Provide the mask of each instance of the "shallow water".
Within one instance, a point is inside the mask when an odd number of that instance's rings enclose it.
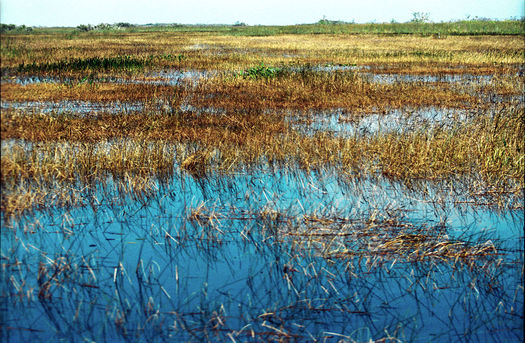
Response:
[[[7,341],[55,340],[130,341],[205,341],[340,340],[366,342],[391,336],[400,340],[420,342],[483,341],[515,342],[523,340],[523,211],[498,211],[475,205],[466,193],[457,190],[453,184],[423,183],[413,189],[377,176],[361,179],[348,179],[331,169],[307,172],[297,167],[258,166],[228,175],[217,174],[189,175],[176,166],[173,178],[147,179],[142,192],[129,190],[134,178],[103,177],[87,185],[79,181],[49,189],[49,203],[18,219],[1,217],[0,331]],[[303,133],[329,132],[342,136],[360,136],[394,132],[425,131],[436,126],[447,127],[470,120],[471,112],[426,108],[355,117],[342,111],[285,113],[293,128]],[[170,110],[169,104],[115,103],[108,104],[79,101],[1,103],[1,109],[16,109],[28,112],[89,114],[139,112],[147,107]],[[175,85],[209,76],[204,72],[159,71],[131,80],[115,78],[104,82],[128,82]],[[378,75],[364,72],[374,82],[490,82],[490,77]],[[426,257],[402,238],[411,237],[490,253],[462,257],[442,255],[437,247]],[[53,201],[61,191],[79,194],[81,203],[54,207]],[[38,143],[2,139],[2,150],[18,146],[26,150],[38,149]],[[192,107],[187,100],[179,110],[223,114],[221,109]],[[318,71],[355,70],[362,73],[361,67],[325,66]],[[65,82],[48,78],[28,78],[20,83]],[[96,149],[110,149],[112,142],[100,144]],[[406,250],[387,250],[406,243]]]
[[[223,109],[211,107],[197,107],[190,104],[189,97],[177,108],[173,108],[169,101],[162,99],[158,99],[153,103],[133,102],[135,103],[123,102],[100,102],[67,100],[63,100],[58,102],[44,101],[8,102],[0,102],[0,109],[5,110],[15,110],[22,111],[27,114],[35,113],[52,114],[64,114],[77,115],[83,117],[89,115],[96,115],[104,113],[117,114],[125,114],[147,112],[151,111],[165,113],[171,113],[175,110],[179,110],[183,112],[216,114],[224,114],[227,112]]]
[[[140,75],[127,78],[113,77],[108,77],[93,79],[86,78],[82,80],[75,80],[65,77],[43,76],[34,75],[24,76],[7,76],[2,78],[2,82],[11,83],[15,83],[23,85],[43,83],[61,83],[84,82],[96,82],[124,84],[139,84],[168,85],[175,86],[187,81],[193,83],[197,83],[200,79],[209,77],[219,74],[215,71],[168,69],[157,71],[148,71]],[[364,65],[315,65],[306,70],[318,72],[354,71],[362,77],[371,82],[378,83],[419,82],[430,83],[440,82],[462,84],[474,84],[478,85],[489,84],[493,81],[494,75],[450,74],[430,75],[424,74],[420,75],[416,74],[382,73],[370,72],[371,67]],[[298,72],[304,69],[298,67],[288,67],[287,69]]]
[[[118,102],[105,103],[99,102],[83,101],[63,100],[59,102],[43,101],[11,102],[5,102],[3,100],[0,104],[0,109],[5,110],[9,109],[18,110],[22,110],[28,113],[45,113],[68,114],[77,114],[82,115],[104,113],[125,113],[140,112],[144,110],[144,104],[139,102],[134,103]]]
[[[338,136],[358,136],[389,133],[398,133],[419,131],[423,132],[436,127],[452,127],[455,125],[466,123],[469,117],[469,113],[464,110],[429,108],[422,108],[415,110],[406,109],[404,110],[393,110],[386,114],[373,114],[356,116],[346,113],[342,110],[321,112],[309,112],[308,114],[292,113],[287,114],[288,120],[297,131],[310,135],[319,132],[327,132],[332,133]]]
[[[417,192],[379,178],[350,181],[338,177],[335,171],[305,172],[298,169],[258,168],[228,176],[211,174],[204,178],[177,172],[173,179],[153,181],[155,191],[144,194],[122,193],[122,180],[110,178],[82,192],[85,206],[37,211],[16,222],[9,221],[2,224],[2,303],[10,305],[1,309],[5,324],[2,329],[8,340],[88,338],[94,340],[134,340],[135,333],[143,340],[228,340],[268,340],[286,337],[300,340],[342,338],[364,341],[385,337],[385,332],[404,341],[518,341],[522,338],[523,282],[520,266],[523,262],[523,211],[498,213],[482,208],[454,204],[457,200],[446,188],[432,187]],[[377,236],[421,229],[430,234],[440,233],[465,244],[494,244],[500,255],[475,258],[470,265],[439,258],[412,262],[407,256],[383,256],[366,247],[371,236],[358,245],[359,233],[372,232]],[[346,249],[355,250],[359,255],[340,255]]]
[[[441,82],[448,83],[471,84],[481,85],[484,84],[490,84],[494,77],[493,75],[483,75],[461,74],[452,74],[430,75],[400,74],[363,73],[362,74],[365,78],[371,82],[378,83],[384,83],[388,84],[406,82],[425,82],[430,83]]]
[[[2,77],[2,83],[14,83],[24,85],[44,83],[66,84],[75,83],[105,83],[128,84],[142,84],[161,85],[174,86],[182,84],[184,82],[189,81],[194,83],[198,82],[201,78],[207,78],[215,73],[208,71],[190,70],[167,69],[159,71],[151,71],[143,73],[142,75],[128,78],[115,77],[91,78],[87,78],[79,80],[75,80],[71,78],[33,75],[27,76],[22,76]]]

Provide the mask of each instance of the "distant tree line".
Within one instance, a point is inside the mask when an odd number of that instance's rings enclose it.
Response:
[[[86,32],[96,30],[100,31],[105,30],[120,29],[136,27],[134,26],[136,25],[125,22],[121,22],[119,23],[111,24],[103,23],[93,26],[89,24],[87,25],[82,24],[77,26],[77,29],[82,32]]]
[[[24,25],[16,26],[18,25],[10,24],[2,24],[4,23],[0,24],[0,31],[1,33],[8,32],[28,32],[32,31],[32,28],[31,27],[27,27]]]

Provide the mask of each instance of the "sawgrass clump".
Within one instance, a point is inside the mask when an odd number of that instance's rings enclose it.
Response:
[[[447,108],[463,108],[479,103],[478,99],[470,95],[455,91],[450,85],[439,83],[420,84],[408,83],[380,84],[372,82],[351,71],[316,72],[312,71],[287,72],[286,77],[272,78],[231,78],[227,76],[221,76],[204,80],[198,84],[195,91],[196,95],[192,102],[199,106],[204,106],[232,110],[242,103],[245,110],[281,109],[304,109],[322,110],[338,108],[355,113],[385,113],[392,109],[408,107],[424,107],[435,106]]]

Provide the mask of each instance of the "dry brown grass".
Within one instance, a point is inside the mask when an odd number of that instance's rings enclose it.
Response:
[[[510,68],[515,70],[519,64],[524,63],[522,38],[518,36],[452,36],[441,39],[411,35],[383,36],[375,35],[284,35],[261,37],[237,37],[206,33],[171,33],[153,32],[131,33],[116,32],[104,34],[81,34],[71,39],[66,35],[57,34],[21,35],[2,34],[3,49],[1,68],[16,67],[21,63],[47,63],[72,58],[101,57],[132,55],[138,57],[158,56],[169,54],[182,54],[187,57],[183,61],[158,60],[158,67],[167,67],[172,66],[197,69],[238,70],[257,63],[263,60],[270,64],[279,64],[291,61],[314,64],[323,63],[333,63],[390,66],[395,68],[415,71],[437,73],[456,68],[458,73],[477,73],[481,71],[490,74]]]
[[[516,37],[448,37],[441,39],[414,36],[336,35],[287,35],[264,37],[229,37],[199,33],[149,33],[80,35],[74,39],[59,35],[3,35],[2,72],[16,76],[14,69],[21,62],[52,63],[72,58],[130,56],[145,59],[156,55],[145,69],[184,68],[238,71],[265,61],[266,65],[281,66],[285,72],[274,77],[250,79],[228,72],[199,81],[196,86],[185,84],[175,86],[146,84],[97,82],[96,77],[106,74],[126,79],[145,77],[138,72],[104,70],[85,75],[85,71],[54,71],[59,76],[74,76],[71,84],[46,83],[23,85],[4,83],[1,90],[2,101],[46,101],[79,100],[99,103],[138,102],[145,105],[142,113],[111,114],[99,113],[93,116],[63,115],[37,113],[28,115],[22,110],[2,110],[1,140],[18,139],[43,144],[40,148],[2,150],[2,184],[34,179],[72,180],[84,175],[129,174],[145,176],[173,172],[175,159],[183,169],[197,176],[205,176],[210,169],[225,172],[265,163],[308,169],[336,168],[344,175],[380,174],[407,183],[417,180],[443,180],[449,178],[482,179],[476,191],[509,192],[516,194],[522,189],[525,159],[523,148],[523,105],[506,101],[495,109],[491,97],[517,96],[523,92],[522,78],[513,74],[523,59],[521,41]],[[425,107],[470,109],[480,113],[474,120],[431,130],[338,138],[322,131],[310,137],[293,130],[283,114],[288,110],[304,112],[307,120],[310,110],[344,110],[351,117],[373,113],[387,113],[393,109],[416,109]],[[490,83],[405,82],[375,83],[351,71],[320,72],[306,66],[327,63],[370,65],[366,72],[389,72],[433,75],[441,73],[498,74]],[[183,146],[176,157],[165,155],[165,142]],[[128,139],[125,144],[111,143],[107,151],[96,146],[115,139]],[[192,105],[198,110],[182,112],[179,107],[184,104]],[[166,54],[183,55],[183,59],[163,58]],[[90,82],[77,81],[84,76],[93,76]],[[161,110],[155,105],[162,101],[168,111]],[[214,113],[200,112],[198,108],[211,108]],[[59,148],[56,142],[70,142]]]
[[[480,103],[477,98],[454,90],[451,85],[443,83],[425,84],[404,83],[384,84],[373,83],[351,73],[344,72],[318,73],[313,72],[305,75],[300,73],[268,80],[266,79],[218,78],[210,79],[199,84],[196,93],[202,96],[193,101],[198,105],[232,110],[238,108],[240,103],[245,110],[280,109],[331,109],[340,108],[356,113],[384,113],[396,108],[437,106],[438,107],[461,108]]]
[[[294,131],[280,115],[234,112],[228,115],[184,113],[173,115],[108,115],[97,118],[73,118],[65,116],[54,117],[46,115],[19,115],[8,112],[2,113],[2,139],[21,139],[41,142],[25,148],[16,144],[2,150],[2,183],[14,185],[32,180],[61,180],[69,182],[80,177],[87,180],[91,177],[102,178],[109,173],[115,175],[170,175],[175,167],[175,161],[185,170],[198,177],[206,177],[208,171],[227,173],[249,166],[257,166],[268,163],[284,167],[320,170],[332,168],[349,177],[380,174],[409,185],[418,180],[452,180],[459,183],[464,181],[469,192],[486,198],[488,189],[496,207],[500,198],[510,195],[520,197],[524,186],[525,160],[523,148],[523,107],[506,108],[502,106],[493,116],[482,115],[465,124],[458,124],[451,129],[436,128],[427,132],[392,133],[368,136],[338,137],[325,133],[306,136]],[[71,143],[55,143],[56,140]]]
[[[89,84],[85,83],[72,85],[44,83],[24,85],[7,83],[2,85],[0,93],[3,101],[49,101],[76,100],[100,102],[112,102],[116,101],[127,102],[145,101],[176,96],[179,90],[175,87],[167,86],[140,84],[129,84],[101,83]]]

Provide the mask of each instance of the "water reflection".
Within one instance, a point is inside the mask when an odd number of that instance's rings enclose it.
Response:
[[[287,113],[287,117],[293,128],[304,134],[311,135],[320,132],[326,132],[335,134],[337,136],[363,136],[376,134],[395,133],[405,133],[417,131],[425,132],[437,127],[448,128],[453,127],[456,125],[465,123],[476,113],[471,113],[467,110],[438,108],[431,107],[429,108],[421,108],[413,110],[409,109],[403,109],[393,110],[386,114],[378,114],[356,115],[340,110],[320,112],[296,113],[291,112]]]
[[[210,71],[190,70],[168,69],[157,71],[149,71],[137,76],[129,77],[93,77],[89,76],[77,79],[69,77],[55,76],[30,75],[22,76],[10,76],[2,77],[2,83],[14,83],[22,85],[26,85],[44,83],[63,84],[86,83],[103,83],[126,84],[142,84],[166,86],[176,86],[188,82],[196,83],[202,78],[210,77],[216,73]]]
[[[2,297],[3,335],[9,340],[48,339],[133,340],[232,340],[245,341],[339,339],[362,341],[392,337],[407,341],[456,341],[479,340],[516,341],[523,338],[523,276],[520,268],[523,262],[523,211],[496,213],[486,209],[457,204],[448,190],[430,186],[427,190],[411,191],[401,185],[378,178],[349,181],[330,171],[305,172],[295,168],[261,168],[232,175],[208,175],[205,179],[178,172],[171,180],[156,180],[155,192],[142,195],[124,192],[118,180],[110,178],[94,184],[83,192],[84,206],[44,209],[2,224]],[[492,244],[497,254],[452,258],[444,255],[420,260],[410,258],[414,248],[402,256],[365,247],[371,242],[394,245],[405,234],[421,232],[468,246]]]

